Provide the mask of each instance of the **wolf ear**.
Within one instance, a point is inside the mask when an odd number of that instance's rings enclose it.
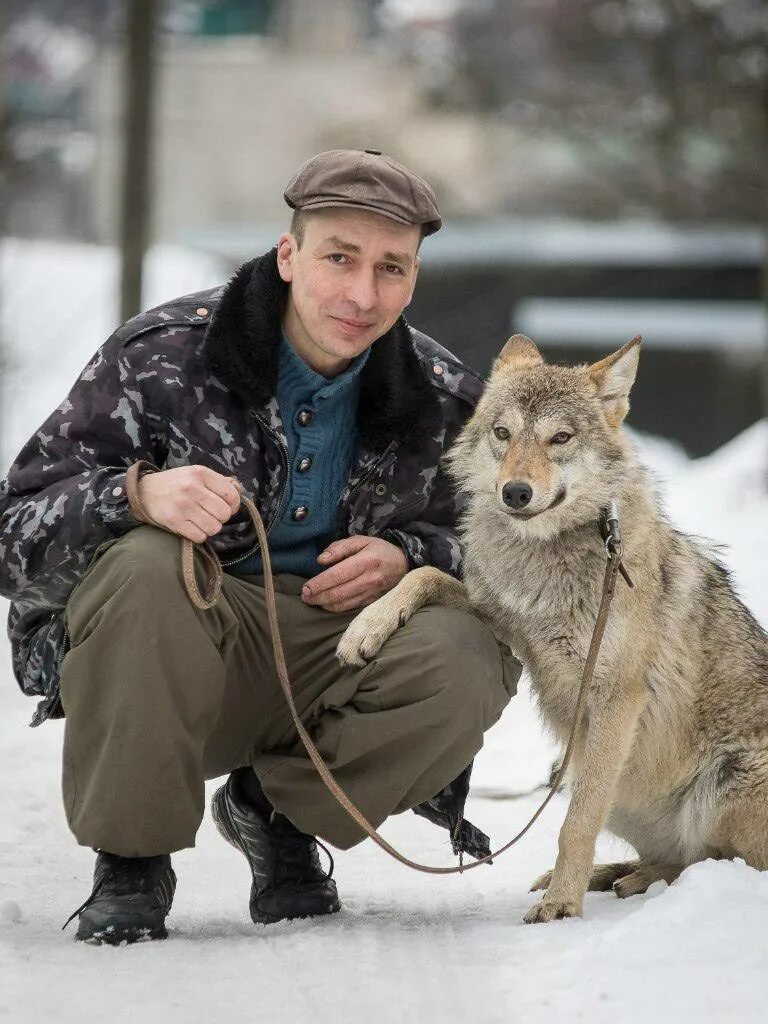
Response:
[[[587,368],[588,375],[597,387],[597,393],[602,402],[606,418],[611,426],[618,427],[626,416],[629,409],[628,396],[635,379],[639,358],[641,336],[638,335],[614,353]]]
[[[534,342],[524,335],[516,334],[510,337],[494,362],[492,372],[495,373],[500,371],[513,372],[530,368],[543,363],[543,359]]]

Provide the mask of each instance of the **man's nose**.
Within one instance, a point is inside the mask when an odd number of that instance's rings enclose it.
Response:
[[[374,272],[362,269],[354,275],[347,288],[346,296],[360,311],[371,310],[376,304],[376,285]]]

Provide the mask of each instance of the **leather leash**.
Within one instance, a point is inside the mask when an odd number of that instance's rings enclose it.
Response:
[[[290,710],[294,725],[311,761],[330,792],[353,819],[383,850],[404,865],[424,873],[445,875],[463,872],[491,862],[519,841],[538,819],[557,791],[565,776],[573,751],[575,739],[603,637],[617,577],[620,572],[629,586],[633,584],[621,560],[622,549],[617,510],[614,502],[605,512],[601,523],[607,558],[601,600],[578,694],[573,722],[561,765],[549,792],[529,821],[510,841],[492,853],[467,865],[444,867],[424,865],[405,857],[377,832],[337,783],[299,718],[291,689],[278,621],[276,600],[266,532],[258,510],[248,497],[241,493],[241,501],[251,517],[257,536],[262,556],[268,615],[276,667],[280,684]],[[194,545],[192,541],[182,537],[182,570],[188,597],[198,609],[207,610],[215,605],[221,593],[223,573],[218,557],[208,545]],[[194,554],[195,546],[203,556],[211,571],[204,596],[200,593],[194,573]]]

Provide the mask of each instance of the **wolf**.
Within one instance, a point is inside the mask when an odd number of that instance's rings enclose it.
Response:
[[[635,588],[619,580],[577,737],[570,769],[571,799],[560,835],[556,865],[531,886],[546,892],[523,918],[528,923],[580,916],[586,890],[613,890],[620,898],[643,892],[656,880],[673,881],[686,866],[706,858],[742,858],[757,869],[768,869],[768,636],[736,595],[726,569],[705,548],[669,524],[623,427],[639,359],[639,337],[593,365],[563,366],[546,363],[532,340],[515,334],[500,352],[478,407],[447,456],[449,473],[468,499],[460,531],[464,548],[463,583],[429,566],[411,570],[395,588],[357,615],[339,642],[337,655],[342,663],[359,665],[374,657],[387,638],[423,604],[438,603],[473,609],[526,665],[543,722],[564,745],[571,727],[581,676],[601,597],[606,555],[600,523],[612,501],[619,505],[624,561]],[[595,841],[604,825],[635,848],[638,860],[593,866]]]

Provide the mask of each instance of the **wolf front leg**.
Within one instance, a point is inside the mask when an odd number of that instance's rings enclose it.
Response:
[[[470,606],[465,587],[460,581],[431,566],[424,566],[412,570],[391,590],[359,613],[347,628],[337,646],[336,655],[342,665],[363,666],[378,653],[386,640],[420,608],[429,604],[435,604],[469,610]]]
[[[599,687],[588,707],[589,721],[587,733],[568,811],[559,836],[559,852],[549,887],[544,897],[528,911],[524,919],[526,923],[546,922],[554,919],[581,916],[583,899],[590,879],[597,836],[607,817],[613,802],[618,781],[631,748],[638,720],[645,702],[645,693],[641,686],[620,684],[608,692]]]

